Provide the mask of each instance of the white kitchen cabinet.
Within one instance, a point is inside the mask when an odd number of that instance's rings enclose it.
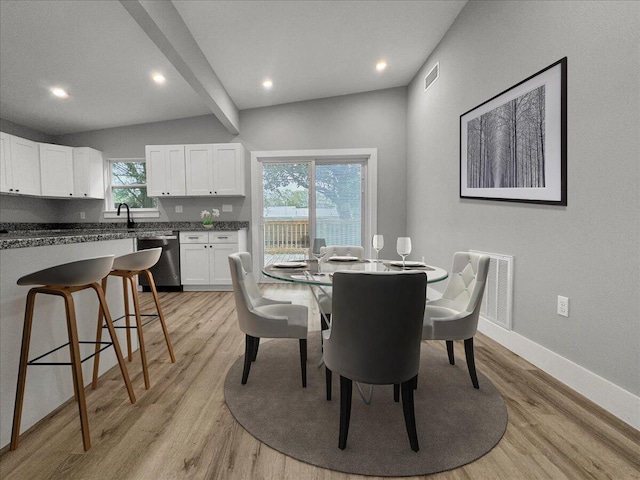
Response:
[[[205,290],[232,290],[232,283],[228,259],[228,255],[246,249],[246,229],[238,231],[194,232],[180,232],[180,258],[181,282],[184,290],[198,291]]]
[[[40,157],[40,175],[42,187],[42,196],[72,198],[74,194],[73,155],[73,148],[59,145],[47,144],[39,143]]]
[[[10,136],[0,131],[0,192],[10,192],[12,187],[11,176],[11,161],[10,140]]]
[[[151,197],[182,196],[186,195],[185,176],[185,145],[149,145],[145,147],[147,176],[147,195]]]
[[[0,192],[30,195],[41,195],[40,167],[40,157],[38,143],[25,139],[4,133],[0,133]]]
[[[186,183],[186,192],[188,196],[244,196],[244,147],[238,143],[229,144],[213,144],[185,145]]]
[[[73,174],[74,198],[86,198],[103,199],[105,194],[104,183],[104,167],[102,154],[100,151],[87,147],[78,147],[73,149]]]

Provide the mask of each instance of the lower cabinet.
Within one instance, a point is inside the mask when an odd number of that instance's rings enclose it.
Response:
[[[218,290],[232,290],[232,284],[229,266],[228,255],[246,249],[246,229],[237,231],[195,232],[180,232],[180,257],[181,283],[185,291]]]

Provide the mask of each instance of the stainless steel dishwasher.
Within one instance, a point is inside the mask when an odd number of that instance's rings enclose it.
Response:
[[[180,254],[178,232],[174,232],[174,235],[158,236],[137,239],[137,250],[141,250],[159,247],[163,249],[160,259],[150,270],[153,275],[156,286],[158,290],[169,291],[181,291]],[[139,275],[139,284],[143,287],[143,291],[149,291],[149,283],[145,275]]]

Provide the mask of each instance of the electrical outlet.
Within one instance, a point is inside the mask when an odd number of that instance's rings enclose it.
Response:
[[[558,296],[557,299],[557,314],[565,317],[569,317],[569,298],[562,296]]]
[[[180,205],[176,205],[175,208],[175,213],[183,213],[183,207]]]
[[[86,216],[85,212],[81,211],[80,214],[80,219],[84,219],[82,220],[86,219]]]
[[[222,212],[232,212],[233,210],[233,206],[230,204],[223,204],[222,207]]]

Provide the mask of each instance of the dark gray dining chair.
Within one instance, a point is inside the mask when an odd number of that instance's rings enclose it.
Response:
[[[450,364],[454,366],[455,362],[453,340],[463,340],[467,365],[474,389],[479,387],[475,365],[473,342],[473,337],[476,335],[481,303],[489,269],[490,259],[488,255],[465,252],[455,252],[448,283],[441,298],[427,302],[425,310],[422,340],[445,340]]]
[[[302,386],[306,387],[307,338],[308,326],[308,310],[306,306],[287,303],[272,303],[263,297],[254,302],[250,293],[252,280],[246,280],[248,274],[243,267],[243,260],[251,262],[250,253],[243,252],[228,255],[235,300],[238,322],[240,329],[245,335],[245,348],[244,365],[241,383],[246,384],[252,362],[256,360],[259,338],[290,338],[299,339],[300,357],[302,376]]]
[[[414,271],[400,272],[366,272],[346,271],[333,274],[333,315],[331,328],[323,333],[327,388],[327,400],[331,398],[331,371],[340,375],[340,417],[339,448],[345,449],[349,429],[353,381],[372,385],[385,384],[400,385],[405,423],[412,450],[419,451],[414,408],[413,392],[419,369],[421,335],[426,296],[427,277],[425,272]]]

